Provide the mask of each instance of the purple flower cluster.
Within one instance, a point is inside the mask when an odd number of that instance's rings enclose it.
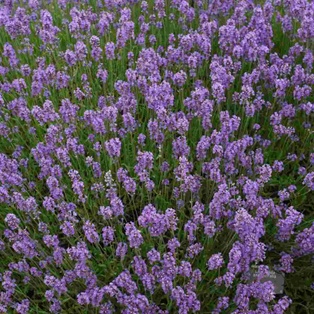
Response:
[[[106,0],[89,1],[65,0],[52,1],[34,0],[24,1],[0,0],[0,208],[0,313],[85,313],[89,312],[133,314],[200,313],[279,313],[301,311],[291,300],[294,275],[313,282],[314,227],[312,207],[314,188],[314,71],[314,1],[268,1]],[[269,278],[271,265],[279,272],[287,274],[286,296],[276,298],[276,288]],[[248,275],[253,265],[258,265],[258,275],[251,281]]]

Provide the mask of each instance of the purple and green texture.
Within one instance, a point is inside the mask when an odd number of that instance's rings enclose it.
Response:
[[[314,310],[314,0],[0,0],[0,313],[37,314],[53,313],[68,314],[208,314],[312,314]],[[273,273],[281,277],[281,286],[277,288]]]

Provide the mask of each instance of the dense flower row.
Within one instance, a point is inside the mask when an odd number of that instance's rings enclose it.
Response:
[[[4,0],[0,9],[0,218],[0,312],[33,313],[192,313],[286,313],[293,302],[291,290],[287,288],[284,296],[275,295],[275,285],[267,279],[272,268],[284,274],[296,274],[305,280],[303,289],[309,289],[313,278],[314,230],[313,213],[307,206],[313,200],[314,182],[314,138],[313,134],[314,100],[312,89],[314,84],[314,2],[305,0],[292,1],[174,0],[50,0]],[[257,277],[252,281],[248,278],[252,265],[258,265]]]

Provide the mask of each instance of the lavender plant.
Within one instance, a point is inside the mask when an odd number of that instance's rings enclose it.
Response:
[[[310,0],[287,1],[177,0],[2,0],[0,6],[0,313],[121,313],[125,314],[250,313],[313,313],[314,253],[314,98],[312,90],[314,85],[314,2]],[[276,285],[270,278],[273,271],[285,277],[283,293],[278,294]],[[252,266],[257,270],[252,279]]]

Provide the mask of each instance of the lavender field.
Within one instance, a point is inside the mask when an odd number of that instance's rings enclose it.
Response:
[[[130,314],[213,313],[255,314],[314,313],[314,0],[308,0],[74,0],[0,0],[0,313]]]

